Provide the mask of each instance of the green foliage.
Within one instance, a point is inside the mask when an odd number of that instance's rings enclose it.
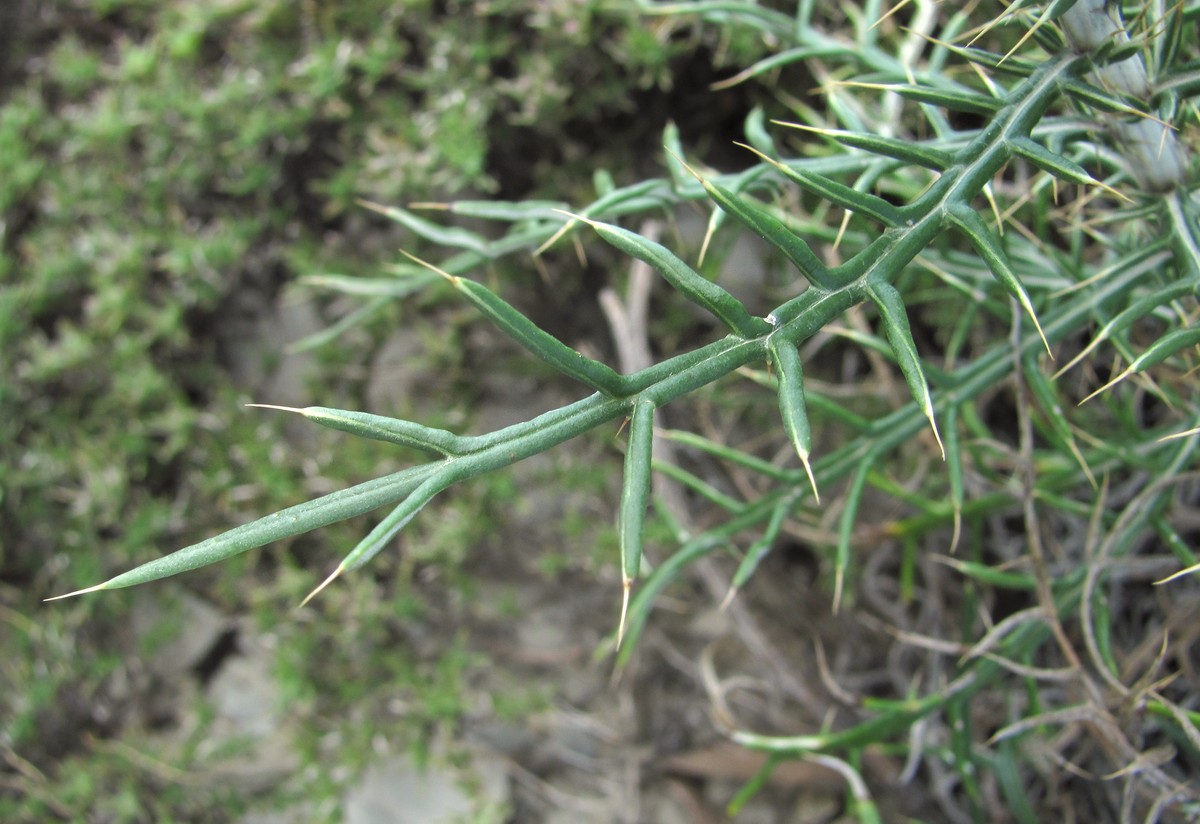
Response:
[[[622,165],[634,150],[596,146],[591,124],[634,107],[629,88],[652,94],[687,43],[665,45],[646,35],[634,15],[577,2],[475,4],[471,12],[426,2],[301,3],[113,0],[81,2],[7,3],[0,12],[0,462],[0,705],[0,751],[25,755],[28,764],[4,761],[0,817],[6,821],[81,820],[87,814],[119,820],[206,820],[213,805],[237,812],[231,800],[176,786],[160,793],[153,775],[88,743],[113,736],[140,746],[141,729],[111,691],[128,676],[117,663],[138,658],[123,599],[35,619],[41,599],[68,580],[81,584],[258,510],[268,510],[316,493],[324,479],[298,476],[282,443],[283,418],[231,413],[248,399],[229,380],[247,358],[248,321],[267,312],[297,273],[329,270],[360,281],[379,272],[379,249],[392,248],[355,205],[357,198],[421,201],[493,190],[499,176],[519,181],[513,194],[536,193],[548,175],[596,152]],[[231,610],[251,604],[274,615],[288,592],[289,547],[269,557],[237,559],[232,577],[193,580],[212,600]],[[375,449],[317,439],[316,456],[350,479],[390,463]],[[355,393],[336,367],[361,366],[361,357],[331,354],[322,380],[327,400]],[[507,149],[521,143],[547,147],[528,158],[514,158]],[[88,715],[88,705],[118,704],[107,722]],[[345,537],[333,530],[322,537],[334,545]],[[263,582],[261,592],[232,583]]]
[[[1109,779],[1089,802],[1118,818],[1187,816],[1200,802],[1187,777],[1200,752],[1186,648],[1163,639],[1163,654],[1129,668],[1125,659],[1151,639],[1119,616],[1157,578],[1195,561],[1187,540],[1197,433],[1164,441],[1200,418],[1186,376],[1196,367],[1195,294],[1200,274],[1195,169],[1187,143],[1197,112],[1184,92],[1197,51],[1195,3],[1139,6],[1126,34],[1102,2],[1015,4],[966,48],[967,12],[915,3],[922,31],[908,35],[873,2],[844,12],[801,1],[793,16],[759,5],[701,0],[644,9],[673,21],[693,15],[728,33],[753,31],[777,46],[747,77],[804,65],[822,81],[822,96],[786,100],[806,142],[788,147],[783,128],[747,125],[760,160],[737,174],[700,174],[683,161],[676,133],[667,130],[672,176],[604,190],[588,206],[563,214],[540,203],[460,204],[460,213],[501,223],[502,234],[441,226],[398,207],[386,212],[412,233],[456,252],[437,267],[463,297],[531,353],[593,394],[497,432],[469,436],[327,408],[304,414],[369,437],[391,436],[443,456],[296,505],[132,569],[80,592],[115,589],[162,578],[385,506],[393,506],[321,586],[375,557],[439,493],[602,427],[630,421],[619,518],[620,566],[628,593],[646,551],[656,561],[621,617],[616,661],[627,662],[660,594],[700,557],[744,545],[733,589],[743,591],[789,519],[813,515],[817,488],[839,491],[837,527],[819,546],[840,609],[900,592],[879,610],[906,642],[930,655],[890,676],[888,695],[843,697],[837,724],[811,709],[803,735],[727,729],[733,739],[778,759],[815,757],[846,775],[860,821],[879,818],[856,765],[880,747],[906,754],[911,767],[958,778],[939,800],[947,816],[986,821],[1002,798],[1017,820],[1062,816],[1063,778],[1039,770],[1037,751]],[[653,265],[685,299],[710,311],[731,333],[626,375],[571,348],[466,273],[514,251],[551,248],[584,224],[611,245]],[[804,464],[781,467],[748,450],[683,433],[673,436],[719,466],[733,464],[760,477],[766,491],[745,501],[713,487],[721,518],[694,532],[680,528],[671,550],[644,541],[656,409],[770,363],[783,425],[774,433]],[[796,271],[774,310],[759,320],[728,289],[701,282],[700,266],[619,224],[699,203],[710,209],[709,233],[750,230]],[[804,349],[845,318],[858,319],[840,349],[893,364],[913,400],[877,417],[816,388]],[[1120,364],[1106,382],[1089,338],[1096,328]],[[899,499],[897,514],[874,520],[870,500]],[[1184,577],[1158,597],[1168,605],[1195,586]],[[1046,351],[1072,368],[1053,379],[1041,355]],[[859,526],[870,518],[883,546],[865,546]],[[422,266],[401,264],[396,280],[426,276]],[[898,557],[895,578],[878,572],[884,554]],[[1156,741],[1170,741],[1171,761],[1149,751]],[[931,454],[944,473],[914,472]],[[840,25],[852,35],[853,46],[826,33]],[[928,426],[935,441],[913,447]],[[811,436],[828,426],[839,441]]]

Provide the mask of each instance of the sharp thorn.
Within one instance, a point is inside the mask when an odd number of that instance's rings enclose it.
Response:
[[[616,647],[619,651],[623,640],[625,629],[631,590],[632,581],[628,578],[624,578],[622,584],[623,588],[621,614],[620,617]]]
[[[303,608],[317,595],[338,577],[345,569],[341,564],[318,586],[303,599],[298,608]]]

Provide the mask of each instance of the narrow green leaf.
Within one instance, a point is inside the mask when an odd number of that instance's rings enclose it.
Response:
[[[782,175],[806,189],[844,208],[871,218],[890,228],[902,225],[903,219],[900,210],[881,198],[866,192],[860,191],[822,176],[778,162],[752,147],[739,143],[776,168]]]
[[[955,91],[925,86],[905,84],[886,84],[851,81],[844,84],[849,86],[874,89],[891,92],[916,102],[940,106],[949,110],[982,115],[993,115],[1003,107],[1005,101],[983,95],[962,91]]]
[[[623,228],[577,216],[581,220],[592,226],[600,237],[614,247],[652,266],[678,291],[691,301],[715,316],[733,332],[744,338],[758,337],[769,331],[771,327],[765,320],[751,316],[742,302],[724,289],[698,273],[661,244]]]
[[[962,59],[982,66],[992,71],[998,71],[1020,77],[1028,77],[1036,71],[1038,66],[1035,62],[1023,60],[991,52],[975,47],[964,47],[938,39],[937,46]]]
[[[1127,202],[1131,202],[1129,197],[1095,178],[1081,166],[1068,158],[1052,151],[1028,137],[1018,137],[1007,140],[1008,148],[1017,156],[1026,160],[1038,168],[1056,177],[1081,185],[1098,187]]]
[[[631,586],[638,575],[642,556],[644,523],[651,487],[653,432],[655,405],[651,400],[639,399],[634,402],[630,415],[629,438],[624,464],[623,483],[619,514],[619,535],[621,554],[623,592],[621,617],[618,632],[618,647],[623,636]]]
[[[820,497],[810,463],[811,435],[805,404],[802,368],[799,353],[795,345],[775,335],[768,337],[767,346],[778,374],[778,402],[785,429],[808,477],[813,493],[815,502],[819,505]]]
[[[300,283],[306,286],[334,291],[342,294],[366,297],[375,297],[400,298],[414,293],[437,281],[438,277],[432,273],[418,270],[415,275],[403,277],[383,277],[377,278],[349,276],[334,274],[306,275],[300,278]]]
[[[1054,431],[1066,446],[1085,475],[1093,489],[1098,489],[1097,482],[1075,440],[1072,428],[1059,401],[1057,391],[1032,356],[1026,356],[1023,360],[1022,375]]]
[[[165,578],[221,561],[257,547],[356,516],[403,499],[435,473],[442,464],[437,462],[406,469],[290,507],[141,565],[101,584],[47,600],[55,600],[91,592],[122,588]]]
[[[767,756],[762,765],[739,789],[726,806],[726,815],[732,819],[739,815],[743,807],[757,795],[767,784],[779,763],[784,760],[783,756],[772,753]]]
[[[911,332],[902,298],[897,290],[889,283],[880,282],[868,285],[867,291],[878,309],[888,339],[899,366],[906,379],[915,402],[929,422],[943,458],[945,460],[945,449],[939,433],[933,411],[932,399]]]
[[[654,471],[673,480],[699,497],[728,512],[735,514],[745,509],[746,503],[723,492],[694,474],[672,463],[660,462],[656,460],[652,466]]]
[[[660,434],[670,441],[694,448],[721,460],[725,460],[754,472],[762,474],[768,478],[785,482],[793,476],[792,471],[783,469],[748,453],[703,437],[694,433],[681,430],[664,430]]]
[[[1022,283],[1009,263],[999,243],[978,213],[968,205],[958,204],[947,208],[946,213],[948,219],[962,231],[970,239],[996,279],[1018,302],[1031,319],[1048,353],[1053,357],[1050,347],[1029,297]]]
[[[623,646],[618,646],[616,660],[617,669],[623,668],[629,661],[648,618],[662,592],[691,564],[701,557],[721,549],[729,548],[728,537],[715,538],[710,532],[687,541],[663,562],[657,565],[644,580],[630,603],[625,637],[629,642]],[[736,519],[744,527],[748,528],[759,522],[757,517],[743,515]]]
[[[1144,296],[1136,300],[1103,325],[1085,348],[1055,373],[1054,378],[1058,378],[1082,360],[1104,341],[1127,328],[1135,321],[1166,305],[1172,301],[1193,293],[1196,287],[1194,283],[1185,281],[1172,283],[1160,290]]]
[[[404,226],[420,236],[438,245],[472,251],[488,257],[490,243],[481,235],[461,228],[445,226],[414,215],[402,208],[385,206],[360,199],[359,204],[388,218]]]
[[[724,609],[751,578],[763,559],[769,554],[782,529],[787,517],[795,503],[795,496],[789,496],[778,503],[773,509],[763,534],[748,548],[734,575],[731,586],[720,608]]]
[[[860,460],[846,492],[839,524],[838,540],[835,555],[835,585],[832,609],[834,613],[838,612],[843,594],[846,575],[850,562],[853,529],[861,503],[867,480],[877,458],[877,453],[873,451]]]
[[[678,128],[674,121],[669,121],[663,131],[663,143],[667,153],[667,165],[674,188],[681,193],[691,186],[693,179],[689,169],[682,159],[684,152]]]
[[[1200,327],[1190,327],[1171,331],[1146,348],[1141,355],[1134,359],[1124,371],[1104,385],[1083,399],[1080,404],[1084,403],[1135,373],[1139,373],[1161,363],[1169,357],[1187,348],[1200,345]]]
[[[517,343],[559,371],[611,397],[618,397],[627,393],[627,380],[604,364],[586,357],[543,330],[536,324],[482,284],[452,275],[406,252],[401,253],[436,272],[446,279],[476,308]]]
[[[734,741],[750,749],[796,755],[805,752],[848,750],[861,750],[872,744],[881,743],[909,731],[915,721],[943,707],[954,696],[941,689],[921,697],[891,702],[868,698],[863,701],[866,708],[879,710],[880,714],[850,727],[831,732],[792,736],[770,736],[739,730],[730,735]]]
[[[391,297],[376,296],[366,301],[360,306],[333,323],[287,346],[286,350],[290,355],[305,352],[321,347],[334,340],[347,331],[363,324],[371,317],[393,303]]]
[[[1075,0],[1052,0],[1035,20],[1033,24],[1027,31],[1009,51],[1005,58],[1010,56],[1017,51],[1031,38],[1036,36],[1043,25],[1057,19],[1077,1]],[[1013,4],[1005,12],[1006,17],[1015,12],[1017,4]]]
[[[610,195],[617,190],[616,183],[611,174],[607,169],[598,169],[593,172],[593,187],[596,191],[598,197],[604,197]],[[567,206],[561,206],[558,211],[566,210]]]
[[[784,253],[809,281],[824,288],[832,288],[836,285],[823,265],[804,240],[766,210],[747,199],[720,185],[706,180],[693,170],[687,167],[722,210],[735,218],[745,226]]]
[[[945,438],[945,448],[951,503],[953,511],[953,530],[950,548],[951,555],[956,551],[961,536],[962,514],[964,502],[964,485],[963,462],[958,429],[958,405],[951,405],[946,410],[944,416]]]
[[[773,157],[778,156],[778,150],[771,135],[766,129],[766,119],[762,108],[756,105],[746,117],[743,130],[750,145],[765,157]]]
[[[803,124],[780,121],[772,121],[779,125],[815,133],[829,138],[843,145],[941,172],[955,164],[953,153],[924,144],[884,136],[833,129],[813,127]]]
[[[490,220],[513,222],[542,219],[556,219],[559,211],[569,206],[559,201],[533,200],[515,202],[470,201],[435,202],[409,203],[409,209],[443,211],[462,216]]]
[[[1181,277],[1188,277],[1195,286],[1200,280],[1200,217],[1196,203],[1187,187],[1180,187],[1165,198],[1166,204],[1170,218],[1171,236],[1171,248],[1175,252],[1176,264]]]
[[[305,597],[300,606],[304,606],[345,571],[359,568],[375,557],[412,519],[430,500],[454,482],[455,478],[452,473],[440,472],[427,479],[407,497],[385,518],[345,557],[328,577]]]
[[[931,556],[933,560],[951,567],[967,577],[984,584],[1005,589],[1024,590],[1031,591],[1036,588],[1036,579],[1031,575],[996,569],[980,563],[942,556]]]
[[[327,427],[359,436],[409,447],[448,456],[458,454],[461,450],[461,438],[453,433],[404,420],[360,412],[314,406],[302,408],[253,403],[246,406],[297,413],[314,422]]]
[[[1051,21],[1055,21],[1072,8],[1078,0],[1053,0],[1047,6],[1043,14]]]
[[[990,766],[1000,788],[1006,813],[1018,824],[1038,824],[1045,820],[1043,815],[1035,812],[1031,804],[1026,771],[1026,755],[1019,746],[1017,740],[1007,739],[995,743],[994,754],[990,761]]]

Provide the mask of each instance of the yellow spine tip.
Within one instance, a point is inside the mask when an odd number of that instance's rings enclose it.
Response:
[[[815,504],[820,505],[820,498],[814,474],[809,460],[808,453],[801,453],[800,458],[814,495]]]
[[[932,431],[941,454],[942,460],[946,461],[946,454],[943,442],[940,435],[936,422],[931,409],[925,412],[931,426]]]
[[[61,600],[102,590],[106,588],[107,583],[97,585],[60,595],[50,597],[43,600],[43,602],[48,602]]]
[[[301,408],[270,404],[258,403],[248,403],[244,405],[249,408],[259,408],[290,412],[305,415],[305,410]]]
[[[421,266],[439,275],[457,286],[461,279],[458,277],[447,272],[433,264],[422,259],[402,249],[400,249],[401,254]]]
[[[616,646],[619,651],[623,640],[625,630],[631,591],[632,580],[628,578],[624,578],[622,582],[623,593],[622,594],[622,602]]]
[[[303,608],[317,595],[338,577],[346,569],[340,564],[336,569],[318,586],[303,599],[298,608]]]

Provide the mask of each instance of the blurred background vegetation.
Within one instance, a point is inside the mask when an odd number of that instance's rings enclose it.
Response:
[[[299,276],[318,273],[377,275],[399,245],[420,250],[390,222],[355,204],[359,197],[386,204],[491,195],[587,202],[595,168],[628,182],[653,171],[663,126],[672,118],[713,146],[727,147],[760,93],[749,87],[721,96],[707,91],[727,63],[747,65],[761,44],[671,23],[651,24],[614,4],[568,0],[510,2],[207,0],[12,0],[0,6],[0,665],[0,820],[147,821],[236,819],[256,795],[240,785],[184,778],[205,756],[205,704],[192,697],[193,726],[178,719],[181,683],[145,662],[190,630],[186,597],[225,618],[282,624],[272,654],[290,709],[311,736],[294,747],[312,764],[322,735],[357,717],[335,749],[349,769],[370,733],[368,699],[383,684],[413,693],[406,745],[416,748],[457,715],[457,681],[470,662],[461,643],[437,644],[422,652],[397,650],[392,622],[428,615],[430,601],[471,584],[453,565],[489,528],[488,513],[513,497],[503,477],[460,494],[418,536],[430,557],[444,553],[442,578],[377,599],[351,585],[330,603],[331,621],[291,622],[291,609],[323,568],[360,534],[362,523],[341,525],[159,588],[45,606],[39,602],[237,523],[378,472],[381,454],[354,439],[295,433],[294,423],[240,408],[246,400],[369,408],[374,362],[390,331],[405,324],[422,342],[396,369],[439,373],[438,385],[424,390],[428,423],[462,423],[469,415],[456,373],[470,348],[456,311],[388,307],[341,339],[306,356],[281,354],[286,344],[334,323],[349,310],[336,299],[296,285]],[[336,808],[319,806],[340,780],[326,769],[290,791],[337,821]],[[179,725],[190,728],[172,765],[154,758],[150,735]],[[183,662],[200,681],[212,674],[210,651]],[[297,304],[308,313],[297,327],[285,322]]]

